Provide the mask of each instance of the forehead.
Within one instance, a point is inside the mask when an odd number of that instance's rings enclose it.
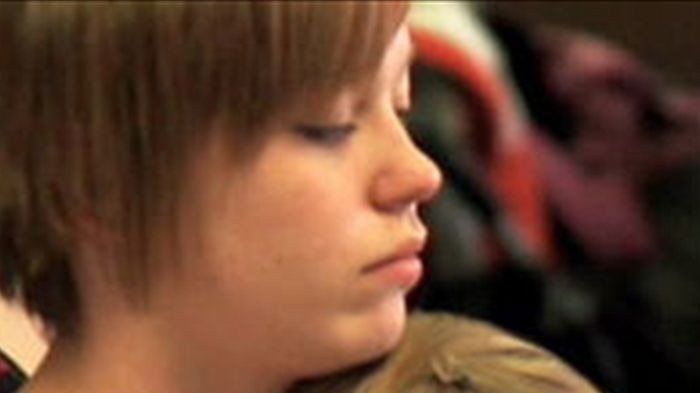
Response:
[[[404,23],[399,29],[384,53],[382,61],[374,82],[374,88],[393,88],[402,81],[401,79],[407,76],[409,66],[414,56],[414,48],[412,43],[407,25]]]
[[[409,68],[415,56],[415,51],[407,25],[404,23],[398,30],[383,54],[381,62],[379,67],[375,73],[357,85],[350,87],[350,94],[355,96],[358,100],[357,105],[362,106],[374,99],[380,97],[384,94],[407,94],[409,89]]]
[[[404,24],[399,28],[382,55],[381,61],[375,72],[370,74],[358,81],[341,87],[334,87],[329,90],[323,89],[304,90],[283,113],[282,117],[294,117],[300,113],[319,112],[333,112],[335,107],[346,107],[363,106],[373,99],[387,93],[393,94],[408,89],[409,67],[415,55],[415,50],[407,26]]]

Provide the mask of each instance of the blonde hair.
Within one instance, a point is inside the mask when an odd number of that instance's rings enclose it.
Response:
[[[0,291],[9,298],[20,298],[52,326],[67,332],[76,326],[80,313],[80,300],[75,281],[75,252],[80,237],[76,222],[86,218],[122,236],[127,256],[120,259],[116,277],[128,293],[142,293],[158,267],[149,255],[154,228],[163,226],[163,220],[176,220],[184,170],[195,145],[207,137],[215,124],[231,131],[231,138],[250,144],[262,137],[262,125],[307,90],[329,92],[369,76],[378,67],[383,51],[406,14],[405,2],[300,2],[287,1],[199,2],[22,2],[0,5]]]
[[[593,385],[550,352],[512,336],[488,323],[444,314],[425,314],[417,313],[410,318],[406,334],[398,348],[385,359],[377,363],[363,366],[317,380],[307,381],[295,387],[290,393],[386,393],[392,392],[415,393],[467,392],[490,393],[599,393]]]

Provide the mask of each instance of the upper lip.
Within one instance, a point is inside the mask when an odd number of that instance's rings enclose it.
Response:
[[[402,242],[387,255],[376,262],[365,266],[362,270],[363,273],[370,272],[402,259],[417,257],[425,247],[426,242],[426,238],[415,238]]]

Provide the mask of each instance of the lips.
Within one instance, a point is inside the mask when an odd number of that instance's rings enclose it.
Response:
[[[379,261],[363,268],[363,272],[369,273],[370,272],[381,268],[386,265],[402,260],[412,258],[417,258],[424,248],[425,244],[425,240],[412,240],[404,243],[398,247],[385,258],[383,258]]]
[[[362,273],[366,275],[375,276],[381,279],[389,285],[407,288],[413,287],[421,279],[423,272],[423,265],[419,255],[425,245],[425,239],[416,239],[405,242],[386,257],[362,269]]]

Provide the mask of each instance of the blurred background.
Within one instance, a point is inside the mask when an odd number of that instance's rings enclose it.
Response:
[[[410,18],[419,58],[414,69],[414,110],[409,127],[417,141],[443,168],[447,184],[437,199],[424,212],[433,236],[426,258],[428,279],[414,296],[416,306],[476,316],[491,321],[556,352],[607,392],[700,392],[700,94],[700,53],[697,49],[699,2],[415,2]]]
[[[637,55],[650,65],[656,68],[671,82],[688,84],[697,87],[700,83],[700,52],[698,45],[700,34],[700,2],[688,1],[502,1],[483,3],[483,6],[515,20],[530,24],[555,24],[574,29],[588,31],[618,43]]]

